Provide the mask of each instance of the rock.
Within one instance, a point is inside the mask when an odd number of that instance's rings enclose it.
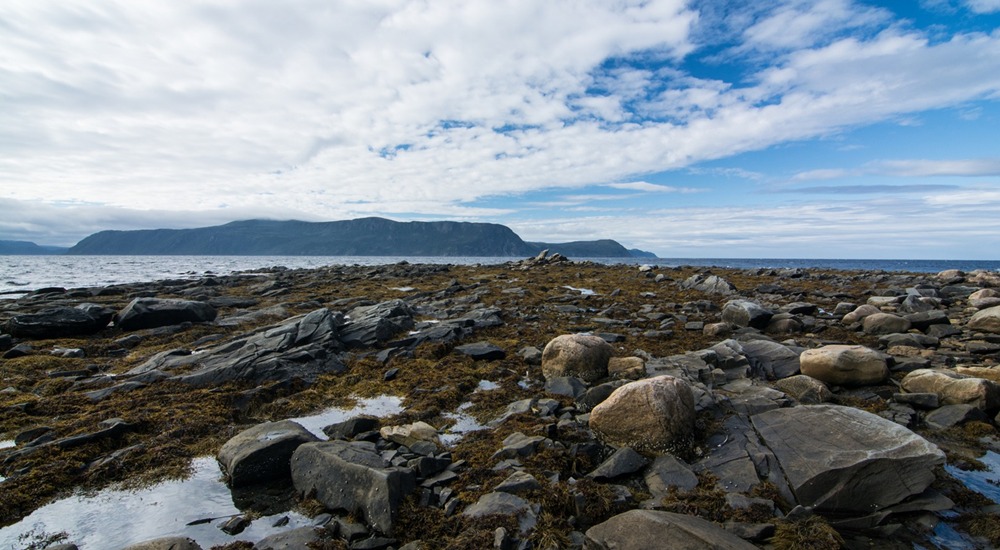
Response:
[[[12,336],[8,334],[4,334],[0,333],[0,352],[5,352],[11,349],[14,345]]]
[[[1000,305],[1000,291],[990,288],[985,288],[969,294],[968,301],[971,306],[980,309],[985,309],[999,305]]]
[[[337,316],[324,308],[285,320],[281,323],[205,350],[198,354],[169,352],[157,355],[125,374],[133,377],[155,370],[166,372],[194,367],[191,371],[172,378],[196,387],[215,387],[231,381],[243,381],[259,385],[269,382],[289,382],[297,380],[309,385],[322,374],[343,372],[346,368],[334,352],[341,347],[337,337]]]
[[[642,452],[662,452],[670,449],[675,444],[688,439],[693,431],[695,418],[694,397],[690,386],[684,380],[667,375],[627,383],[619,388],[591,411],[589,423],[596,435],[607,443],[619,447],[629,447]]]
[[[849,313],[845,314],[841,321],[847,325],[862,321],[866,317],[870,315],[879,313],[882,311],[875,306],[868,304],[864,304],[859,306]]]
[[[285,420],[283,421],[263,423],[243,431],[226,442],[219,451],[217,459],[224,474],[228,476],[230,486],[239,487],[276,479],[286,478],[290,476],[289,463],[294,452],[301,444],[318,441],[318,438],[296,422]]]
[[[358,307],[351,310],[348,315],[349,322],[341,328],[341,339],[347,346],[370,346],[388,341],[400,332],[414,327],[413,310],[407,303],[401,300],[391,300],[374,305]]]
[[[481,496],[478,501],[465,509],[462,513],[463,517],[472,518],[499,515],[510,515],[518,518],[519,527],[522,534],[526,533],[532,529],[537,522],[537,516],[529,503],[516,495],[502,492],[494,492]]]
[[[586,385],[581,381],[574,377],[554,377],[546,380],[544,388],[546,392],[557,395],[567,396],[575,399],[587,391]]]
[[[980,310],[972,316],[966,326],[968,329],[977,331],[1000,334],[1000,306],[996,306]]]
[[[727,295],[732,294],[736,292],[736,287],[724,279],[715,275],[706,275],[697,274],[692,276],[680,283],[681,288],[697,290],[705,293]]]
[[[956,405],[946,405],[928,413],[924,419],[925,423],[929,426],[936,429],[945,429],[960,425],[970,421],[988,421],[988,417],[983,411],[978,408],[968,404],[958,404]]]
[[[2,357],[5,359],[14,359],[30,355],[34,352],[34,348],[30,345],[25,343],[20,343],[7,350]]]
[[[115,316],[115,325],[123,330],[130,331],[176,325],[186,322],[200,323],[214,321],[217,314],[215,308],[204,302],[170,299],[142,298],[136,298]]]
[[[877,313],[867,316],[863,319],[862,324],[864,332],[868,334],[881,335],[905,332],[910,329],[911,325],[910,321],[903,317],[888,313]]]
[[[514,494],[526,492],[539,489],[542,487],[538,480],[533,476],[526,472],[515,472],[503,481],[495,488],[495,492],[504,492]]]
[[[912,328],[922,331],[925,331],[932,326],[937,325],[949,325],[951,322],[946,312],[939,310],[925,311],[927,312],[912,313],[904,316],[910,323]]]
[[[297,492],[304,495],[314,494],[316,499],[329,509],[342,509],[360,515],[369,525],[390,536],[403,499],[415,489],[415,477],[411,469],[393,467],[371,447],[339,441],[328,441],[302,444],[292,456],[291,464],[292,480]]]
[[[459,346],[454,349],[460,353],[476,360],[500,360],[506,358],[506,352],[501,348],[488,342],[478,342]]]
[[[613,357],[609,360],[608,367],[608,373],[610,377],[622,379],[636,379],[644,377],[646,373],[645,366],[645,362],[640,357]]]
[[[202,550],[202,547],[192,539],[186,537],[174,536],[170,536],[130,545],[124,548],[124,550]]]
[[[763,330],[768,324],[774,313],[764,308],[757,303],[746,300],[730,300],[723,308],[721,316],[722,321],[743,327],[750,327]]]
[[[917,369],[906,375],[901,382],[901,386],[907,393],[937,393],[941,405],[969,404],[986,411],[991,411],[1000,406],[1000,387],[997,383],[990,380],[965,376],[948,370],[922,369]]]
[[[875,384],[885,380],[889,372],[884,356],[877,351],[858,345],[830,345],[819,348],[806,350],[800,356],[801,373],[831,385],[857,386]]]
[[[385,439],[407,447],[412,447],[419,442],[428,442],[440,447],[441,443],[436,429],[432,426],[422,421],[419,421],[411,424],[391,426],[385,426],[380,429],[380,435]]]
[[[936,446],[898,424],[859,409],[829,405],[809,405],[791,408],[775,409],[751,417],[751,422],[761,440],[773,453],[798,504],[813,507],[819,512],[867,515],[898,503],[911,496],[921,494],[935,479],[934,468],[944,463],[945,456]]]
[[[55,307],[46,309],[34,314],[19,315],[8,320],[4,327],[6,332],[13,336],[20,338],[47,339],[89,335],[97,333],[108,326],[114,314],[113,310],[90,304],[82,304],[76,307]]]
[[[322,428],[323,433],[331,439],[338,439],[349,440],[362,433],[379,430],[380,426],[380,421],[377,417],[371,416],[357,416],[342,422],[332,424]]]
[[[322,540],[321,529],[311,526],[301,527],[277,533],[265,537],[253,545],[253,550],[296,550],[308,548],[312,545]]]
[[[650,492],[654,498],[661,499],[669,494],[671,488],[675,488],[681,492],[687,492],[696,488],[699,482],[697,477],[688,465],[681,460],[669,454],[657,456],[644,474],[645,481]]]
[[[545,346],[542,356],[542,373],[546,379],[563,376],[574,376],[591,383],[607,376],[608,363],[615,350],[602,338],[593,335],[573,334],[557,336]]]
[[[587,476],[598,481],[609,480],[634,473],[644,468],[649,464],[649,460],[644,457],[629,447],[622,447],[616,451],[607,459],[591,472]]]
[[[758,373],[770,380],[781,379],[797,374],[800,369],[800,353],[782,344],[767,340],[755,340],[740,341],[740,348],[750,364],[753,372]]]
[[[830,401],[834,396],[823,382],[807,375],[797,375],[780,380],[775,383],[775,387],[803,404],[817,404]]]
[[[715,524],[697,517],[667,512],[635,509],[615,516],[587,530],[583,550],[646,550],[654,548],[668,548],[672,550],[700,550],[710,548],[716,550],[755,550],[755,546],[726,531]]]
[[[553,443],[550,439],[539,435],[529,436],[521,432],[515,432],[503,439],[503,447],[492,455],[491,460],[524,457],[535,454],[540,446],[547,446],[551,447]]]

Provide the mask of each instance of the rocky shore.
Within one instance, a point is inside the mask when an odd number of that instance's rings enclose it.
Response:
[[[506,549],[773,548],[988,548],[1000,545],[998,503],[961,482],[962,473],[984,470],[984,457],[1000,451],[1000,275],[988,272],[926,274],[785,269],[738,270],[594,264],[541,254],[534,259],[489,266],[392,265],[285,269],[97,288],[44,288],[0,305],[0,441],[0,526],[12,525],[46,503],[79,488],[135,487],[186,474],[193,457],[216,456],[241,515],[205,519],[232,537],[222,548],[491,548]],[[356,417],[312,432],[289,419],[381,394],[403,397],[403,412],[388,418]],[[249,524],[276,511],[294,510],[311,518],[310,526],[281,528],[258,540],[240,538]],[[181,529],[129,548],[202,548]],[[40,532],[25,548],[75,548],[72,536]],[[481,429],[457,434],[456,412],[474,417]],[[943,526],[957,538],[940,542]]]

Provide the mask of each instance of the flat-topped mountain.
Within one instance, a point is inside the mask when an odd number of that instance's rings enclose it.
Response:
[[[352,220],[325,222],[246,220],[206,228],[115,231],[102,231],[86,237],[69,250],[70,255],[282,255],[353,256],[453,256],[520,257],[534,255],[545,249],[572,257],[636,257],[633,253],[614,240],[585,241],[568,243],[527,243],[508,227],[497,224],[446,221],[426,222],[398,222],[381,218],[371,217]]]

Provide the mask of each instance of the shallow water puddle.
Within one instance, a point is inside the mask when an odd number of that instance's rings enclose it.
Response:
[[[481,424],[472,416],[464,412],[472,406],[472,402],[465,402],[458,407],[454,413],[448,412],[441,415],[445,417],[456,421],[445,433],[440,435],[441,442],[446,446],[451,447],[458,443],[466,433],[487,428]]]
[[[32,542],[31,536],[64,532],[68,535],[66,540],[86,549],[119,548],[135,543],[160,537],[178,535],[193,538],[204,548],[240,540],[255,542],[271,534],[311,524],[311,519],[292,511],[257,517],[245,531],[233,537],[218,529],[222,519],[192,526],[187,523],[208,518],[222,518],[243,513],[234,503],[232,491],[223,483],[221,472],[214,457],[197,457],[192,462],[192,475],[185,479],[162,482],[141,490],[106,489],[90,495],[78,494],[49,504],[37,510],[16,524],[0,529],[0,548],[23,548]],[[382,396],[374,398],[359,399],[352,409],[332,408],[317,414],[293,419],[322,439],[328,439],[320,430],[325,426],[363,414],[384,417],[402,412],[401,397]],[[289,519],[286,525],[274,527],[275,523],[285,517]]]
[[[572,287],[574,286],[565,285],[561,287],[572,291],[578,291],[581,295],[586,296],[595,295],[596,293],[592,289],[580,288]]]
[[[992,500],[996,503],[1000,503],[1000,454],[989,450],[984,456],[977,459],[987,467],[987,470],[979,471],[965,471],[950,465],[945,466],[946,471],[969,488]]]

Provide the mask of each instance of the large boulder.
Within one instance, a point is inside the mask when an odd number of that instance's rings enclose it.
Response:
[[[94,304],[82,304],[76,307],[61,306],[45,309],[37,313],[16,316],[7,321],[4,329],[11,335],[21,338],[43,339],[82,336],[94,334],[107,327],[114,315],[114,311]]]
[[[612,346],[598,336],[581,334],[559,335],[550,341],[545,347],[542,354],[542,374],[548,380],[556,377],[573,376],[588,382],[594,382],[607,376],[609,361],[614,352]]]
[[[910,329],[912,323],[907,319],[900,316],[888,313],[875,313],[864,318],[862,322],[862,326],[865,333],[875,335],[881,335],[899,333],[903,333]]]
[[[909,393],[933,393],[938,395],[940,404],[945,405],[967,404],[975,406],[983,410],[993,410],[1000,407],[1000,386],[994,381],[965,375],[947,370],[925,369],[917,369],[906,375],[901,382],[902,388]]]
[[[590,416],[590,426],[598,436],[608,444],[619,447],[630,447],[638,451],[649,452],[661,452],[671,449],[675,444],[690,438],[696,417],[692,388],[682,379],[664,375],[625,384],[618,388],[605,400],[592,409]]]
[[[176,325],[186,322],[192,322],[197,323],[214,321],[217,314],[215,308],[205,302],[171,299],[143,298],[136,298],[125,307],[115,318],[116,326],[123,330],[130,331]]]
[[[944,463],[945,457],[940,449],[901,425],[859,409],[830,405],[812,405],[770,410],[751,417],[751,422],[761,440],[772,452],[798,504],[815,507],[818,512],[865,515],[877,512],[924,491],[935,479],[934,468]]]
[[[296,422],[285,420],[283,421],[263,423],[243,431],[226,442],[219,451],[217,459],[223,472],[228,476],[230,487],[240,487],[256,483],[290,477],[290,461],[293,453],[301,444],[318,441],[317,437]]]
[[[799,356],[801,373],[831,385],[856,386],[876,384],[885,380],[889,373],[885,357],[881,353],[861,345],[829,345],[818,348],[806,350]]]
[[[994,306],[986,309],[982,309],[972,316],[967,325],[969,329],[983,332],[996,333],[1000,333],[1000,306]]]
[[[362,442],[327,441],[301,444],[292,456],[291,465],[292,480],[296,491],[304,495],[313,494],[326,508],[347,510],[363,518],[367,524],[390,536],[404,498],[415,489],[415,474],[408,468],[394,467],[378,453],[373,445]]]
[[[694,516],[668,512],[636,509],[615,516],[587,530],[583,548],[587,550],[645,550],[653,548],[668,548],[674,550],[700,550],[709,548],[719,550],[754,550],[755,546],[732,534],[715,524]]]
[[[697,290],[705,293],[727,295],[735,293],[737,289],[734,285],[719,276],[713,275],[706,276],[699,274],[691,276],[680,284],[681,288]]]
[[[852,311],[844,315],[842,322],[848,325],[861,321],[868,316],[882,312],[878,307],[868,304],[864,304],[859,306]]]
[[[765,329],[774,313],[754,302],[746,300],[731,300],[724,305],[721,315],[723,321],[742,327],[750,327],[760,329]]]

